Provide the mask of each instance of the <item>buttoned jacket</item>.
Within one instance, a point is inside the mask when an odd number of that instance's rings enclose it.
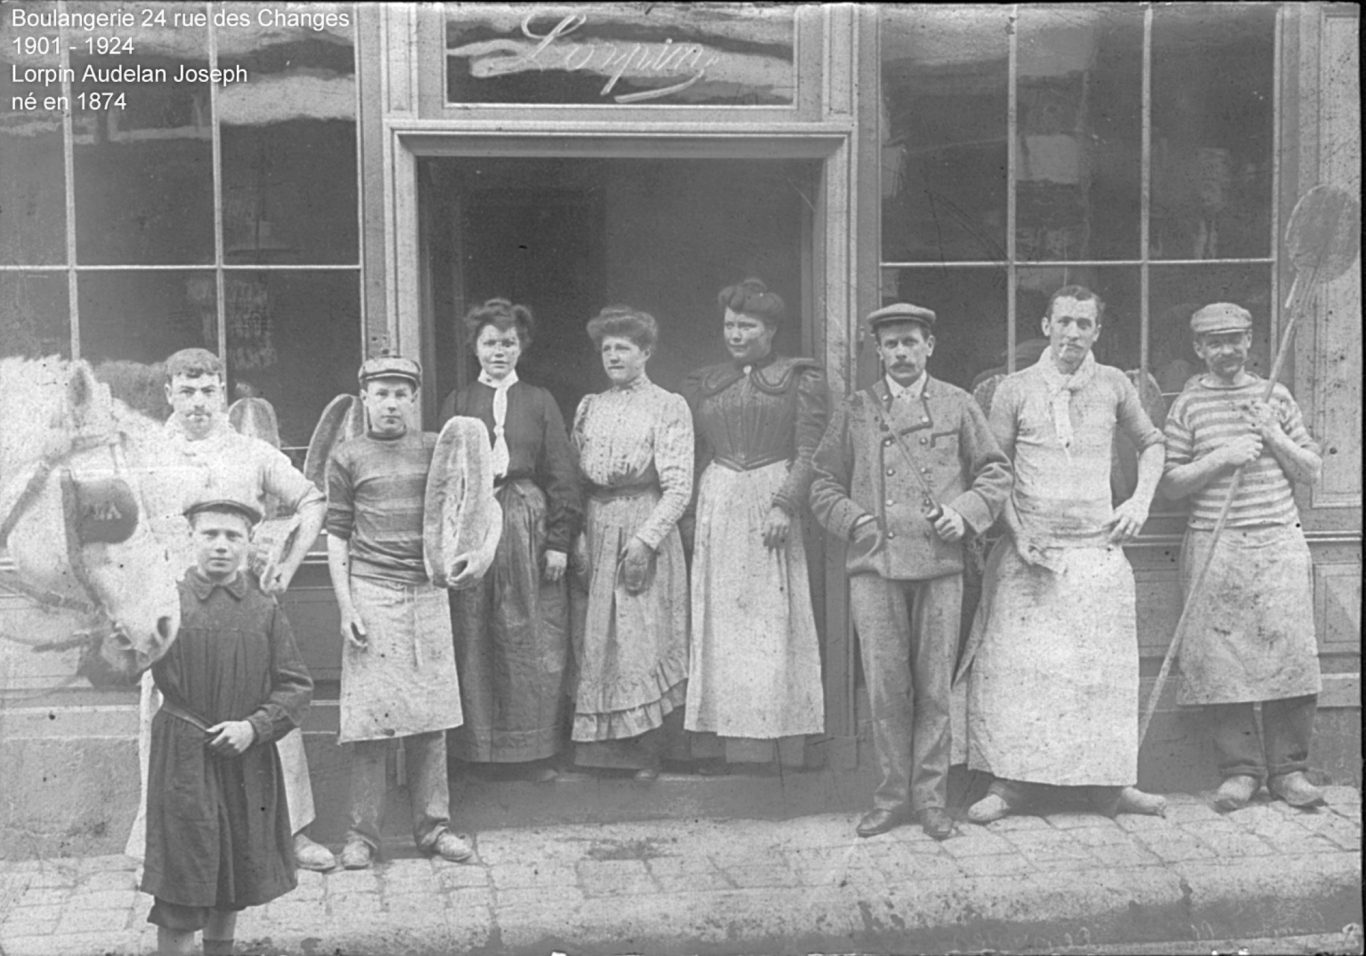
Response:
[[[832,417],[814,457],[811,505],[815,517],[829,532],[848,542],[855,523],[864,515],[875,517],[878,533],[850,543],[846,561],[847,573],[876,573],[890,580],[923,580],[961,572],[965,564],[962,542],[944,543],[935,532],[927,515],[936,502],[961,514],[970,533],[980,534],[992,524],[1010,493],[1013,481],[1012,466],[990,431],[985,415],[966,391],[930,377],[918,400],[893,400],[883,380],[851,396]]]

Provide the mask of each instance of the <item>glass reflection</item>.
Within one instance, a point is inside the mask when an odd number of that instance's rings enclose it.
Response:
[[[250,395],[267,398],[278,415],[282,445],[293,447],[306,445],[325,405],[339,394],[355,392],[355,371],[362,359],[358,273],[350,271],[266,271],[230,270],[225,275],[225,315],[230,400]]]
[[[945,269],[931,268],[883,269],[882,302],[906,301],[932,309],[936,312],[935,349],[928,366],[930,374],[939,379],[970,390],[999,371],[1004,371],[1006,356],[1007,273],[1001,268],[973,268]],[[873,348],[870,341],[864,348]]]
[[[70,356],[70,312],[66,272],[0,271],[0,357],[18,356],[34,358],[49,355]]]
[[[109,31],[68,33],[77,80],[72,86],[77,258],[81,264],[191,264],[213,262],[212,138],[209,83],[179,83],[170,81],[182,68],[208,69],[207,28],[156,25],[157,14],[169,25],[175,13],[191,9],[181,4],[140,4],[137,28],[118,32],[134,45],[135,55],[99,53],[98,40],[108,40]],[[166,71],[167,81],[126,83],[101,79],[131,68]],[[109,104],[101,94],[123,94],[124,107]],[[117,10],[120,4],[83,4],[82,8]],[[96,42],[96,52],[89,52],[88,42]]]
[[[1150,367],[1164,395],[1175,397],[1191,377],[1204,371],[1204,363],[1194,354],[1189,324],[1190,317],[1200,307],[1214,302],[1229,301],[1246,307],[1253,316],[1253,336],[1247,370],[1261,376],[1269,374],[1275,346],[1269,339],[1269,319],[1273,305],[1270,288],[1270,266],[1262,264],[1220,266],[1175,266],[1155,267],[1152,272]]]
[[[1011,7],[948,8],[936,5],[881,5],[882,67],[882,137],[883,261],[1003,261],[1006,256],[1005,216],[1006,204],[1008,43]]]
[[[82,356],[94,362],[113,359],[149,363],[159,362],[180,348],[201,347],[217,353],[216,286],[212,271],[139,270],[86,272],[78,276],[78,291]]]
[[[1135,5],[1076,6],[1052,9],[1021,6],[1018,27],[1018,108],[1016,170],[1017,200],[1016,222],[1017,254],[1019,259],[1047,260],[1134,258],[1139,254],[1143,9]]]
[[[248,73],[251,82],[224,87],[218,95],[222,164],[224,256],[229,263],[292,263],[349,264],[358,262],[355,54],[352,26],[298,27],[261,27],[258,13],[277,10],[275,5],[231,4],[231,13],[250,18],[250,25],[215,30],[220,64],[240,64]]]
[[[1151,256],[1177,260],[1269,256],[1274,106],[1274,42],[1276,6],[1269,4],[1156,4],[1153,19]]]
[[[15,28],[8,16],[0,20],[0,172],[0,264],[61,264],[65,262],[65,184],[62,157],[62,122],[60,109],[14,109],[15,98],[33,95],[38,103],[63,95],[61,84],[52,72],[61,67],[58,29]],[[56,3],[26,3],[24,9],[30,14],[47,14],[56,11]]]

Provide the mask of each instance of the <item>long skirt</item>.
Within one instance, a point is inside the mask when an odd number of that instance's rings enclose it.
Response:
[[[1121,547],[1061,548],[1061,574],[1024,564],[1008,537],[993,549],[984,575],[983,596],[973,628],[985,629],[967,680],[968,766],[1005,779],[1059,785],[1132,785],[1137,778],[1137,715],[1139,680],[1134,576]]]
[[[234,909],[263,904],[294,889],[296,881],[291,832],[280,764],[274,744],[253,746],[238,757],[218,757],[207,749],[202,729],[162,709],[152,720],[147,807],[145,869],[139,889],[167,902],[186,906]]]
[[[1221,704],[1282,699],[1318,694],[1321,688],[1312,587],[1312,561],[1302,531],[1292,524],[1247,528],[1226,528],[1220,537],[1196,607],[1192,608],[1179,658],[1182,679],[1177,693],[1179,705]],[[1182,591],[1188,595],[1194,577],[1210,550],[1211,531],[1187,530],[1181,557]]]
[[[450,612],[446,592],[428,584],[412,585],[352,576],[350,583],[354,604],[368,632],[368,646],[362,650],[347,643],[342,653],[339,743],[386,739],[457,727],[462,724],[462,706],[451,632]]]
[[[564,684],[566,660],[569,652],[567,582],[547,583],[543,577],[547,504],[543,491],[528,479],[505,484],[496,494],[503,513],[503,530],[492,567],[474,588],[450,592],[453,635],[465,724],[452,735],[453,755],[463,760],[485,762],[524,762],[549,757],[558,752],[567,709]]]
[[[627,740],[664,726],[665,718],[684,703],[688,660],[688,600],[687,571],[678,529],[671,529],[654,556],[644,590],[634,595],[627,593],[620,569],[621,558],[636,529],[647,519],[659,498],[657,490],[604,499],[589,498],[586,521],[589,570],[585,606],[574,622],[573,639],[576,674],[572,739],[578,743]]]
[[[787,463],[780,462],[742,473],[714,463],[702,475],[698,500],[691,594],[692,632],[685,726],[688,730],[711,732],[727,737],[770,740],[787,736],[820,733],[825,729],[818,639],[810,599],[806,557],[800,517],[794,517],[785,547],[770,551],[761,538],[774,495],[787,477]]]

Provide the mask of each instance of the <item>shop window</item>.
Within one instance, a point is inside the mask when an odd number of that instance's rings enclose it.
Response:
[[[33,358],[51,355],[70,356],[70,332],[67,276],[64,271],[32,271],[0,270],[0,358],[15,356]]]
[[[793,104],[796,92],[795,47],[796,4],[671,3],[554,5],[449,3],[445,13],[446,101],[451,104],[710,106],[785,106]]]
[[[1278,91],[1275,60],[1278,8],[1274,5],[1090,5],[951,8],[886,4],[880,11],[882,71],[882,293],[939,309],[943,331],[933,364],[937,374],[966,388],[1003,363],[1012,372],[1037,359],[1040,319],[1051,292],[1067,282],[1089,285],[1108,302],[1097,358],[1130,372],[1142,389],[1173,397],[1194,367],[1187,322],[1194,307],[1218,300],[1240,301],[1257,317],[1253,368],[1269,371],[1269,328],[1275,304]]]
[[[234,395],[259,394],[275,404],[285,444],[299,454],[323,406],[337,394],[354,388],[354,372],[361,358],[361,327],[355,9],[345,4],[282,12],[278,4],[148,4],[139,5],[133,27],[117,31],[136,51],[135,58],[112,50],[108,30],[13,28],[7,16],[0,31],[0,67],[4,72],[0,121],[0,356],[57,354],[101,361],[155,363],[181,347],[202,346],[224,357]],[[119,67],[147,70],[241,69],[247,79],[234,83],[84,81],[87,69],[103,71]],[[71,112],[15,110],[12,98],[32,89],[22,69],[69,67],[72,73],[37,92],[67,97]],[[118,12],[122,5],[88,3],[83,13]],[[28,3],[28,13],[56,12],[56,3]],[[204,14],[202,26],[175,20],[176,15]]]

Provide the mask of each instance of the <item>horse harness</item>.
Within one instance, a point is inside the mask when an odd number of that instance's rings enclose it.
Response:
[[[0,522],[0,545],[4,544],[23,515],[36,501],[55,470],[59,471],[63,501],[65,544],[69,567],[88,599],[84,600],[44,589],[24,581],[13,571],[0,568],[0,589],[23,596],[50,610],[63,610],[109,618],[105,605],[93,585],[83,551],[85,543],[116,543],[129,538],[138,521],[138,504],[124,479],[96,483],[105,493],[105,504],[89,508],[82,508],[82,489],[64,462],[75,455],[102,447],[109,448],[116,475],[127,470],[121,445],[122,432],[116,428],[98,435],[78,436],[65,447],[47,452],[37,463],[28,481]],[[91,643],[91,633],[83,630],[64,640],[49,642],[34,641],[0,631],[0,638],[29,647],[35,651],[61,651]]]

